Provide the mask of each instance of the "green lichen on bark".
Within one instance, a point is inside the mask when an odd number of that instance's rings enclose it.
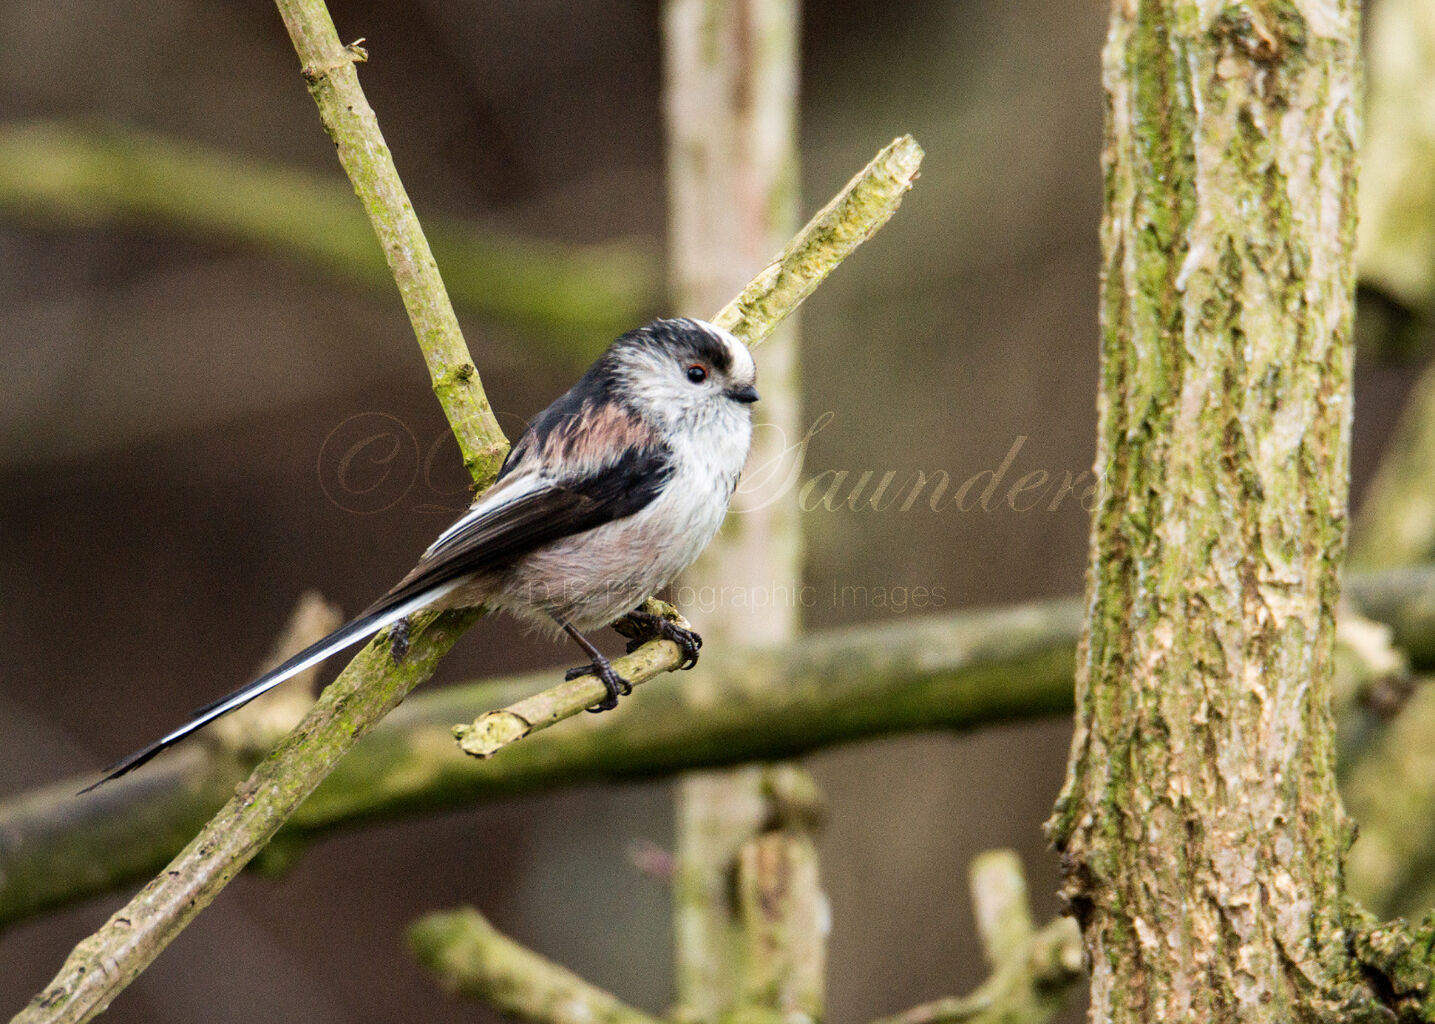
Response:
[[[1339,861],[1350,836],[1336,793],[1330,704],[1334,612],[1345,529],[1353,290],[1356,13],[1352,0],[1227,3],[1128,1],[1115,4],[1103,64],[1108,97],[1101,379],[1097,467],[1106,484],[1093,520],[1087,625],[1078,659],[1077,723],[1071,773],[1050,828],[1068,870],[1065,891],[1081,919],[1093,965],[1091,1021],[1281,1021],[1343,1018],[1367,996],[1345,941]]]

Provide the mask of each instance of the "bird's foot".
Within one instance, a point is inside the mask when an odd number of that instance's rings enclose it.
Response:
[[[570,669],[565,674],[565,680],[569,681],[587,675],[595,675],[604,685],[608,694],[596,704],[586,709],[592,714],[616,708],[618,704],[618,697],[632,693],[632,685],[617,673],[608,659],[600,655],[592,663]]]
[[[690,669],[696,665],[703,642],[702,637],[694,630],[680,626],[664,616],[638,608],[628,614],[622,622],[630,628],[619,631],[630,637],[626,650],[631,653],[652,639],[666,639],[676,644],[682,651],[683,659],[678,668],[685,670]]]

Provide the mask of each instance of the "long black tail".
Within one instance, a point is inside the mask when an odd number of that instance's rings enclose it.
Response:
[[[159,753],[182,740],[214,720],[241,707],[289,678],[340,651],[365,640],[386,626],[423,607],[452,588],[452,584],[433,589],[388,608],[381,603],[243,687],[212,703],[196,710],[187,722],[148,745],[104,769],[103,778],[78,792],[86,793],[143,765]]]

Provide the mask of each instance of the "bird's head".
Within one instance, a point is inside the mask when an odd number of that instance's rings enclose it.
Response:
[[[646,419],[673,430],[736,422],[750,423],[752,403],[758,400],[755,363],[749,349],[729,332],[704,321],[682,318],[658,320],[624,335],[614,342],[602,360],[618,396]]]

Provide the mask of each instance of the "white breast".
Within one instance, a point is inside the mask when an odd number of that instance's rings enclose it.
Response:
[[[671,581],[698,557],[720,527],[748,452],[752,425],[746,411],[734,409],[735,415],[696,436],[689,435],[673,444],[674,470],[661,494],[638,513],[561,541],[523,558],[506,575],[494,604],[549,629],[552,615],[582,630],[598,628],[618,619]]]

